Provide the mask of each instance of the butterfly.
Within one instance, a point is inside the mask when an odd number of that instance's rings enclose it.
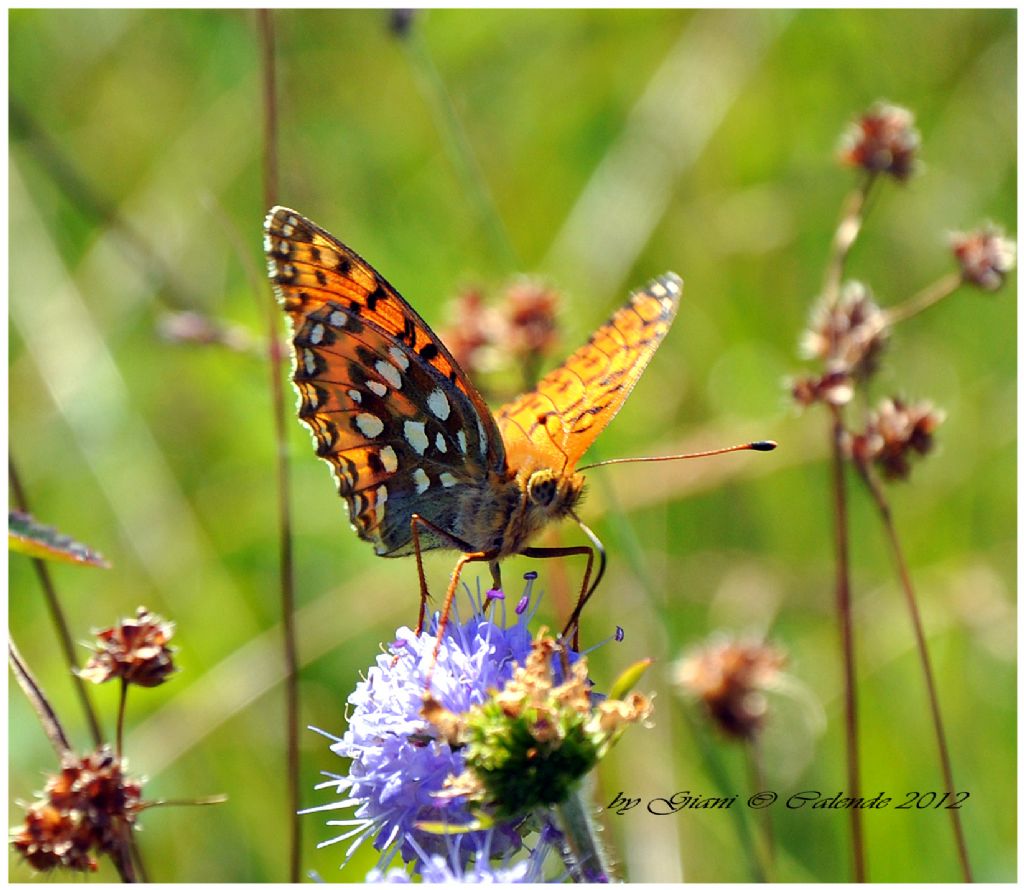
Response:
[[[588,558],[580,596],[565,631],[578,631],[579,613],[600,579],[605,562],[599,540],[574,514],[584,490],[584,478],[577,468],[581,457],[619,410],[671,326],[682,294],[682,280],[670,271],[636,292],[585,343],[530,390],[493,413],[442,342],[405,299],[359,255],[295,210],[275,206],[266,217],[264,243],[270,281],[293,327],[293,381],[299,395],[298,416],[311,432],[318,456],[329,463],[356,533],[382,557],[416,554],[421,592],[419,631],[423,628],[427,595],[421,552],[441,548],[461,551],[441,610],[439,641],[462,569],[469,562],[488,562],[495,587],[501,588],[499,561],[515,554],[538,558],[583,555]],[[594,547],[535,547],[529,543],[546,525],[564,518],[576,520],[598,550],[602,562],[592,586]]]

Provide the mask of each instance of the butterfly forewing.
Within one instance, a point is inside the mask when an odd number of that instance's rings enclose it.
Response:
[[[360,257],[296,212],[277,207],[267,216],[265,244],[271,280],[293,324],[294,381],[300,397],[299,416],[312,432],[318,455],[330,464],[358,535],[374,544],[377,554],[393,556],[411,552],[410,520],[414,511],[445,529],[454,528],[460,487],[483,485],[489,469],[505,469],[501,437],[485,404],[443,345],[403,298]],[[427,533],[423,549],[442,544]]]
[[[549,466],[563,473],[571,472],[589,446],[619,410],[669,329],[677,310],[683,284],[676,274],[667,273],[633,294],[624,305],[560,366],[543,377],[534,389],[501,408],[496,415],[510,469]]]

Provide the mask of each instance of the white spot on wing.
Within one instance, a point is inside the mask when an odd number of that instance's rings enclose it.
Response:
[[[362,393],[355,389],[349,389],[347,392],[348,395],[355,404],[360,404],[362,400]]]
[[[409,362],[408,358],[402,349],[392,346],[389,349],[389,353],[402,371],[408,370]]]
[[[382,360],[378,360],[374,366],[377,372],[396,390],[401,389],[402,381],[399,370],[389,362]]]
[[[372,414],[363,412],[357,415],[355,421],[357,427],[363,435],[369,438],[374,438],[382,432],[384,428],[384,424],[381,419]]]
[[[310,342],[316,345],[320,344],[322,342],[325,329],[323,325],[318,323],[313,328],[309,337]]]
[[[442,421],[446,420],[450,414],[451,409],[450,404],[446,396],[442,390],[438,388],[433,390],[428,397],[427,402],[429,409]]]
[[[422,494],[430,487],[430,480],[425,471],[421,468],[417,468],[413,475],[413,479],[416,484],[416,494]]]
[[[393,474],[397,470],[398,464],[398,460],[397,455],[393,447],[389,445],[380,450],[380,457],[386,471]]]
[[[404,434],[406,439],[410,445],[419,455],[423,455],[429,443],[429,441],[425,433],[425,425],[423,422],[405,421],[404,426]]]
[[[348,317],[346,313],[340,310],[333,310],[327,319],[330,325],[337,327],[344,327],[348,321]]]
[[[368,380],[366,386],[379,397],[384,397],[387,393],[387,387],[377,381]]]
[[[451,473],[446,471],[440,474],[439,479],[444,488],[449,488],[455,486],[457,482],[456,478]]]
[[[480,441],[480,455],[486,458],[487,454],[488,439],[481,420],[478,416],[477,423]]]
[[[378,511],[382,509],[388,498],[388,491],[386,485],[380,485],[377,490],[376,495],[376,506]]]
[[[442,453],[447,453],[447,445],[443,435],[441,432],[438,432],[435,439],[435,445],[438,451]]]
[[[464,455],[467,451],[468,446],[465,431],[460,429],[457,434],[457,439],[461,450]]]
[[[316,358],[314,352],[308,349],[303,351],[303,362],[305,371],[309,375],[313,375],[316,370]]]

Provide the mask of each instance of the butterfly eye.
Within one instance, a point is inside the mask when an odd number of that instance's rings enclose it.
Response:
[[[552,503],[557,493],[557,481],[551,470],[543,470],[532,473],[527,484],[527,492],[530,499],[539,506],[546,507]]]

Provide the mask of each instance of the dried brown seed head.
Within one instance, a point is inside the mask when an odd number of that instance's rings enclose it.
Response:
[[[1000,288],[1008,272],[1014,268],[1016,257],[1016,244],[1014,240],[1005,236],[1001,228],[989,223],[974,231],[966,233],[953,233],[950,237],[950,245],[957,261],[964,281],[990,292]]]
[[[872,174],[889,174],[899,181],[906,181],[916,170],[920,136],[914,125],[914,115],[907,109],[879,101],[856,120],[842,137],[839,154],[841,162],[849,166],[858,167]]]
[[[176,671],[173,661],[173,649],[167,644],[174,631],[174,624],[148,612],[144,607],[139,607],[135,618],[122,620],[118,625],[96,633],[97,641],[93,655],[79,674],[85,679],[98,684],[117,678],[135,685],[150,687],[162,684]]]
[[[766,643],[727,641],[707,645],[683,658],[676,666],[676,682],[685,691],[701,701],[713,722],[726,734],[740,738],[751,738],[761,729],[768,707],[762,691],[772,686],[787,658],[782,651]]]

